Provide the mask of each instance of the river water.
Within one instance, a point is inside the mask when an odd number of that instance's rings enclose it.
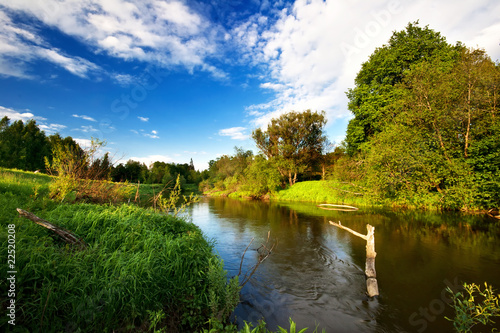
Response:
[[[455,213],[438,214],[434,213],[361,209],[355,212],[326,211],[308,203],[279,203],[255,201],[243,201],[224,198],[205,198],[191,207],[188,212],[194,224],[198,225],[207,237],[216,241],[215,249],[223,260],[230,277],[238,274],[242,256],[248,244],[255,238],[245,255],[242,272],[248,272],[257,261],[259,253],[255,250],[265,242],[270,230],[270,243],[277,242],[275,250],[260,266],[242,290],[241,301],[235,312],[235,319],[240,325],[245,321],[256,323],[262,317],[273,331],[279,326],[289,327],[288,321],[291,316],[299,328],[308,327],[311,333],[316,326],[329,332],[452,332],[453,326],[444,317],[453,315],[446,287],[458,291],[462,282],[481,284],[487,282],[500,292],[500,222],[493,218],[481,215],[466,216]],[[367,298],[364,271],[366,241],[331,225],[328,221],[336,221],[365,235],[367,223],[375,226],[376,267],[380,296],[372,299]]]

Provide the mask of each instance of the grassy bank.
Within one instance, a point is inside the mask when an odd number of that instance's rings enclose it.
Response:
[[[353,184],[343,183],[329,180],[327,181],[306,181],[297,183],[290,187],[267,194],[264,198],[277,201],[293,201],[336,204],[357,205],[375,205],[363,193],[364,189]],[[250,198],[252,194],[247,191],[232,191],[228,190],[222,191],[216,191],[212,190],[203,194],[216,197],[245,198]]]
[[[0,302],[3,310],[15,299],[15,330],[53,332],[66,331],[71,332],[151,330],[165,327],[170,331],[190,332],[201,329],[208,320],[224,313],[230,313],[237,302],[238,290],[236,283],[227,284],[221,260],[212,253],[213,244],[205,239],[196,226],[183,220],[132,205],[118,205],[72,204],[58,203],[48,198],[49,184],[52,180],[49,176],[10,170],[0,170],[0,221],[2,228],[0,239],[2,249],[8,249],[7,225],[15,225],[15,286],[14,295],[1,294]],[[16,208],[22,208],[74,233],[85,241],[87,248],[83,250],[75,249],[58,238],[50,231],[28,220],[17,216]],[[0,327],[2,331],[14,328],[8,323],[9,317],[1,316]],[[6,279],[1,280],[1,290],[9,290]],[[3,272],[12,271],[4,260],[2,267]]]
[[[272,200],[285,201],[297,201],[321,203],[341,204],[352,205],[368,205],[370,203],[363,194],[363,189],[352,184],[342,183],[335,181],[327,180],[329,181],[306,181],[297,183],[292,186],[272,194]]]
[[[382,207],[398,209],[440,210],[447,209],[442,206],[443,196],[439,193],[409,193],[408,195],[395,198],[383,198],[363,187],[353,183],[341,182],[334,180],[321,180],[319,181],[307,181],[299,182],[290,187],[269,193],[261,198],[277,201],[325,203],[350,205],[359,206]],[[216,189],[203,193],[208,196],[238,198],[252,198],[252,194],[248,191],[232,190],[227,190],[219,191]],[[471,209],[467,212],[483,212],[485,211]]]

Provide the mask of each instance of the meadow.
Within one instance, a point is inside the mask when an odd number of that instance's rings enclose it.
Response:
[[[0,300],[4,310],[13,298],[16,306],[15,317],[16,331],[36,332],[155,331],[166,329],[170,332],[189,332],[201,329],[210,318],[221,319],[231,313],[239,298],[237,279],[227,280],[221,259],[213,253],[213,243],[205,238],[197,226],[182,219],[133,205],[119,204],[62,203],[49,198],[49,186],[53,180],[50,176],[21,171],[0,169],[0,219],[2,226],[0,237],[1,249],[8,249],[7,227],[15,224],[15,295],[2,294]],[[49,230],[19,216],[15,208],[21,208],[72,232],[87,244],[86,249],[78,249],[64,242]],[[0,327],[6,331],[15,327],[8,323],[9,317],[1,316]],[[3,290],[8,290],[5,278],[1,282]],[[11,271],[3,260],[2,271]]]

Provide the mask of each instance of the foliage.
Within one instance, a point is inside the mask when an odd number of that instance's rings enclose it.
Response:
[[[123,201],[130,196],[133,189],[126,185],[112,183],[106,180],[109,176],[111,164],[107,153],[101,158],[96,157],[104,142],[92,139],[91,146],[84,150],[77,145],[67,144],[60,142],[55,143],[53,147],[52,158],[45,158],[46,168],[49,172],[57,175],[50,187],[50,196],[60,201],[68,200],[73,201],[88,201],[102,203],[115,203]]]
[[[266,159],[261,155],[257,155],[249,166],[244,171],[245,179],[242,188],[249,192],[252,197],[258,198],[270,193],[274,192],[281,186],[281,177],[279,173],[272,163]]]
[[[405,30],[393,34],[388,44],[376,49],[367,62],[363,63],[360,71],[357,75],[355,81],[356,86],[347,93],[349,100],[348,108],[354,114],[354,118],[349,122],[346,135],[347,153],[352,156],[361,149],[361,144],[368,141],[373,135],[382,131],[385,125],[391,118],[394,113],[394,105],[403,91],[398,88],[408,70],[415,64],[433,59],[443,52],[448,52],[453,49],[440,34],[427,27],[421,29],[417,22],[408,24]]]
[[[238,276],[233,277],[227,282],[226,276],[227,272],[223,270],[223,262],[220,260],[212,260],[210,263],[207,276],[209,286],[210,286],[208,294],[208,301],[210,309],[210,319],[222,322],[228,319],[238,304],[240,299],[240,293],[241,285],[240,287]]]
[[[321,157],[326,139],[322,129],[326,125],[325,112],[318,113],[307,110],[303,112],[297,112],[293,111],[282,115],[278,118],[272,119],[266,131],[262,131],[262,129],[257,129],[252,133],[252,137],[255,141],[257,146],[268,159],[275,165],[282,176],[287,178],[290,186],[294,184],[297,180],[297,175],[304,172],[321,161]]]
[[[177,216],[178,214],[183,212],[187,207],[193,203],[199,201],[192,192],[189,197],[181,195],[181,185],[180,174],[177,175],[176,183],[167,196],[164,195],[165,188],[157,195],[153,197],[153,208],[165,213],[173,213],[173,216]]]
[[[34,120],[30,120],[25,125],[20,119],[11,124],[8,117],[5,117],[0,120],[0,167],[15,168],[32,171],[39,170],[44,170],[44,157],[50,154],[51,147],[49,139],[46,137],[44,132],[39,129]]]
[[[349,157],[342,157],[336,164],[347,168],[335,168],[333,178],[357,182],[369,188],[374,200],[401,206],[422,207],[439,207],[443,209],[464,210],[498,207],[500,203],[499,191],[500,187],[499,133],[499,124],[497,107],[500,88],[500,67],[492,61],[483,50],[469,49],[460,44],[454,46],[448,45],[443,37],[427,27],[421,28],[416,24],[409,24],[405,31],[395,32],[387,45],[377,49],[363,66],[356,79],[356,87],[348,92],[349,107],[355,116],[349,123],[345,145]],[[349,169],[349,165],[356,166],[354,173]]]
[[[274,333],[267,328],[265,321],[259,320],[255,328],[251,323],[245,322],[243,328],[238,331],[235,325],[230,324],[228,325],[224,325],[219,322],[211,322],[210,329],[208,330],[204,328],[203,333],[220,333],[224,332],[231,333]],[[297,330],[295,322],[290,318],[289,320],[290,328],[288,329],[278,326],[278,330],[273,332],[278,333],[303,333],[307,332],[308,328],[304,328],[300,330]],[[318,332],[317,326],[313,332],[314,333]],[[322,332],[326,332],[324,329]]]
[[[471,332],[473,327],[479,324],[486,325],[494,323],[493,317],[500,317],[500,308],[499,301],[500,295],[495,293],[491,286],[486,283],[484,285],[484,290],[481,290],[481,287],[473,283],[471,284],[464,283],[464,290],[455,293],[449,288],[447,288],[447,292],[451,295],[453,302],[452,306],[455,311],[455,316],[453,319],[447,318],[446,319],[453,322],[453,326],[457,332]]]

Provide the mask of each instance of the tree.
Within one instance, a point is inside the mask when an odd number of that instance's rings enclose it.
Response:
[[[281,185],[281,177],[277,169],[262,155],[257,155],[249,166],[245,169],[245,176],[244,187],[252,196],[257,198],[274,191]]]
[[[405,30],[393,34],[388,44],[376,49],[367,62],[363,63],[362,67],[355,80],[355,88],[348,90],[347,95],[349,100],[348,109],[355,115],[348,125],[346,136],[347,153],[352,156],[361,149],[361,145],[366,142],[375,134],[381,132],[397,110],[397,102],[404,91],[403,87],[398,85],[413,65],[436,58],[453,57],[457,48],[461,48],[461,46],[454,47],[448,44],[440,34],[427,27],[423,28],[419,27],[417,22],[408,24]]]
[[[262,152],[276,167],[282,176],[287,178],[291,187],[296,182],[298,174],[303,172],[310,166],[319,161],[322,154],[323,147],[326,137],[323,132],[323,128],[326,123],[325,112],[318,113],[307,110],[303,112],[297,112],[293,111],[285,114],[276,119],[272,119],[271,123],[266,131],[259,129],[253,131],[252,136],[255,141],[257,146]]]
[[[8,117],[4,117],[0,122],[0,166],[11,168],[15,168],[32,171],[39,170],[44,170],[44,157],[50,154],[50,144],[44,132],[40,130],[36,124],[35,120],[30,120],[25,123],[19,120],[11,124]]]

